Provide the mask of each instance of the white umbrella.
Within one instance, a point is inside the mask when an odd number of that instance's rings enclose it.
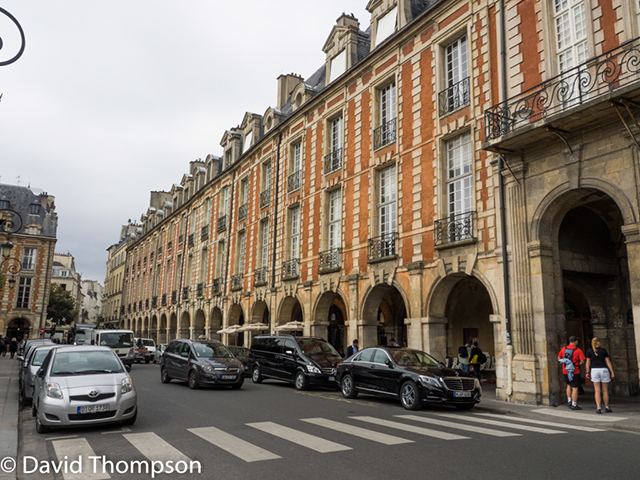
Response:
[[[286,324],[275,327],[276,332],[277,331],[301,331],[304,329],[303,325],[305,325],[301,322],[297,321],[287,322]]]
[[[238,329],[238,332],[251,331],[260,331],[265,330],[269,328],[269,326],[263,323],[254,323],[252,324],[248,324],[243,326]]]
[[[217,331],[217,334],[233,334],[238,332],[238,331],[241,327],[241,325],[233,325],[226,328]]]

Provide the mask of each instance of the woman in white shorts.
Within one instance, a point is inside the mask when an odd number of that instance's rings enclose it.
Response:
[[[609,406],[609,399],[608,386],[611,380],[614,376],[612,365],[607,350],[600,346],[601,343],[598,337],[594,337],[591,343],[593,347],[587,351],[586,376],[594,383],[596,406],[597,406],[596,413],[601,415],[601,402],[604,401],[606,414],[613,412]]]

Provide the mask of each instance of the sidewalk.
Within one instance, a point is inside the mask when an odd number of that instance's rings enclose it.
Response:
[[[7,457],[17,460],[18,450],[18,421],[19,415],[18,392],[18,384],[19,362],[11,359],[9,353],[4,357],[0,357],[0,463]],[[0,480],[16,480],[16,471],[9,473],[4,471],[11,464],[5,462],[0,464]]]
[[[614,413],[596,415],[596,406],[593,391],[588,390],[583,394],[579,396],[578,404],[583,410],[578,412],[570,410],[565,404],[556,407],[541,405],[522,405],[496,400],[495,395],[495,384],[483,384],[483,395],[481,403],[475,407],[473,411],[483,411],[501,414],[511,414],[532,417],[543,421],[565,423],[577,422],[600,426],[604,428],[612,428],[640,432],[640,396],[629,397],[610,395],[610,406]]]

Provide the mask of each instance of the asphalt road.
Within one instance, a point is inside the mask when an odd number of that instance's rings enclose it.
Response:
[[[188,467],[190,461],[200,462],[200,474],[194,462],[192,473],[157,474],[155,478],[210,479],[378,479],[401,478],[440,479],[542,479],[572,477],[583,479],[635,479],[640,477],[640,434],[610,430],[587,431],[567,428],[567,420],[560,419],[555,427],[525,422],[526,418],[501,415],[489,416],[479,408],[464,413],[448,408],[425,409],[419,412],[406,411],[395,401],[362,395],[354,400],[346,400],[338,391],[322,390],[298,392],[291,386],[273,380],[254,385],[249,377],[241,390],[221,389],[190,390],[183,382],[160,383],[159,365],[134,365],[132,375],[138,394],[139,413],[137,423],[131,427],[114,426],[59,430],[38,436],[28,408],[21,413],[20,469],[53,468],[59,460],[64,470],[79,466],[69,464],[84,452],[82,473],[19,473],[19,479],[149,479],[153,474],[134,474],[139,462],[161,462],[166,469],[169,461],[184,461],[180,468]],[[105,465],[96,464],[98,475],[88,456],[104,457]],[[582,428],[590,425],[574,423],[573,427]],[[36,458],[23,464],[25,456]],[[501,426],[487,422],[507,422]]]

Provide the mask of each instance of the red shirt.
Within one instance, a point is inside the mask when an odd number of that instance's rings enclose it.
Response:
[[[586,360],[585,356],[581,349],[572,345],[567,346],[562,348],[558,356],[559,360],[560,359],[564,358],[565,354],[565,349],[574,349],[571,359],[574,365],[574,374],[579,374],[580,372],[579,366],[581,362]],[[566,365],[562,363],[563,374],[567,374]]]

